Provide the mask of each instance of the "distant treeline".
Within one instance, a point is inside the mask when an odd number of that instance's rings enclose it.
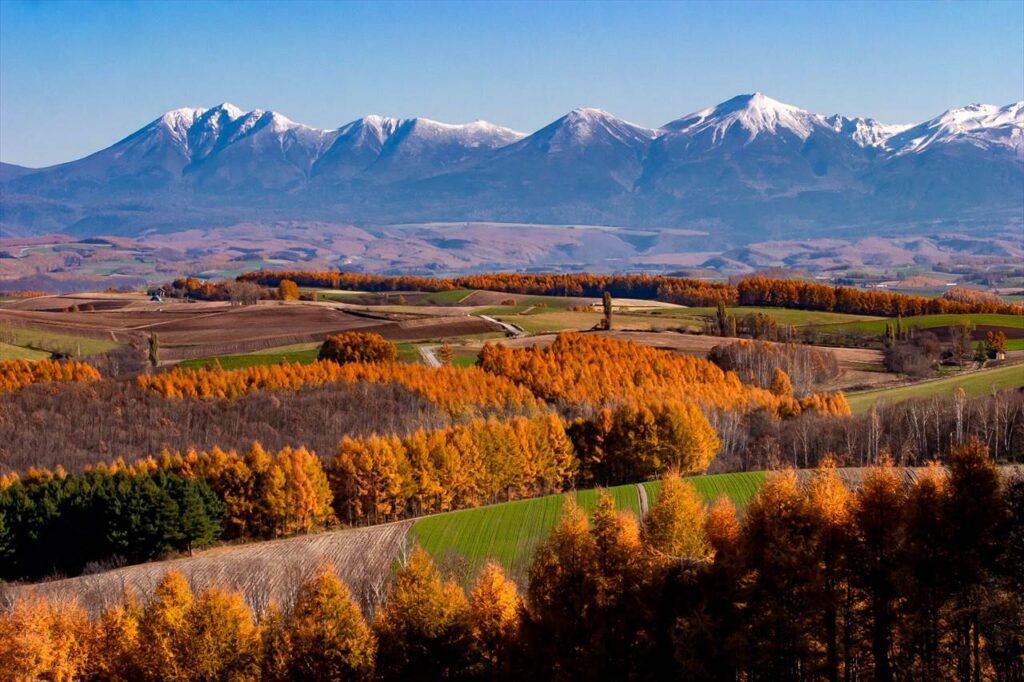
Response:
[[[549,274],[498,273],[442,279],[415,277],[397,277],[336,272],[258,271],[240,275],[238,281],[254,282],[265,287],[277,287],[283,279],[293,281],[301,286],[370,291],[442,291],[463,288],[536,295],[600,297],[606,291],[615,297],[659,300],[692,306],[734,305],[780,307],[808,310],[893,317],[932,314],[964,314],[981,313],[1024,314],[1024,307],[984,297],[956,300],[939,297],[932,298],[892,292],[874,291],[795,280],[754,277],[743,280],[736,285],[683,278],[643,275]]]
[[[524,593],[494,564],[487,564],[467,591],[441,573],[424,550],[414,549],[367,620],[348,590],[325,565],[303,582],[293,603],[253,613],[238,595],[212,585],[195,594],[182,574],[168,572],[144,602],[130,593],[92,621],[73,603],[25,597],[0,616],[0,669],[16,680],[446,680],[485,681],[530,679],[564,681],[683,679],[698,682],[724,680],[949,680],[1015,682],[1024,676],[1024,479],[1004,481],[978,443],[966,442],[951,454],[948,471],[933,467],[908,484],[902,472],[886,464],[867,472],[859,488],[851,491],[828,463],[802,487],[791,473],[770,475],[740,518],[725,497],[706,510],[695,490],[677,477],[667,477],[642,526],[603,494],[590,518],[569,501],[559,523],[535,551]]]

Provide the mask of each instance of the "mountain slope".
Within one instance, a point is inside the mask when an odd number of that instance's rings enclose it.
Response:
[[[675,120],[656,130],[631,124],[599,109],[577,109],[528,136],[482,121],[456,126],[422,118],[398,119],[370,115],[335,129],[313,129],[270,111],[244,111],[229,104],[172,110],[110,147],[82,159],[44,169],[26,169],[6,164],[0,167],[0,226],[5,233],[30,234],[65,230],[82,235],[136,232],[153,228],[171,231],[198,224],[215,226],[271,219],[323,219],[378,223],[459,220],[552,223],[599,223],[632,226],[713,228],[717,239],[739,243],[754,236],[784,238],[913,229],[938,222],[951,228],[1003,227],[1024,223],[1024,101],[1005,106],[975,105],[956,109],[914,126],[888,125],[872,119],[818,115],[757,93],[739,96]]]

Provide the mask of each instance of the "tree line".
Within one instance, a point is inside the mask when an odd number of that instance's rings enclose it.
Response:
[[[888,451],[900,466],[923,466],[935,456],[974,438],[984,443],[998,461],[1021,461],[1024,456],[1024,391],[1009,389],[971,398],[959,389],[951,396],[937,396],[880,404],[865,412],[834,420],[811,412],[783,419],[763,409],[745,413],[718,410],[707,413],[722,445],[712,467],[714,472],[774,469],[782,467],[813,468],[823,457],[832,456],[843,466],[868,466],[876,462],[881,453]]]
[[[96,381],[100,379],[100,373],[89,364],[76,361],[58,361],[46,359],[32,361],[20,360],[0,360],[0,393],[13,392],[32,384],[43,383],[63,383]]]
[[[537,405],[537,400],[528,390],[492,373],[487,373],[475,368],[443,367],[435,368],[416,364],[393,362],[354,362],[339,364],[329,359],[307,364],[283,362],[272,366],[261,365],[233,370],[224,370],[218,367],[194,370],[177,368],[157,374],[137,376],[136,381],[141,388],[155,391],[167,397],[198,399],[220,398],[233,399],[261,390],[286,390],[295,391],[337,382],[352,384],[357,382],[396,383],[417,392],[452,415],[465,414],[483,408],[527,409]]]
[[[720,446],[714,430],[699,409],[690,403],[670,402],[603,409],[592,422],[578,417],[567,427],[557,415],[481,420],[434,430],[418,430],[405,436],[344,437],[332,456],[322,458],[306,448],[284,448],[272,454],[256,443],[243,453],[219,448],[175,453],[91,466],[79,475],[62,470],[30,469],[22,476],[12,474],[0,479],[0,578],[16,579],[80,573],[89,565],[145,561],[223,539],[263,539],[292,535],[335,524],[363,525],[558,492],[585,484],[615,484],[655,477],[670,469],[696,473],[705,470]]]
[[[291,280],[302,286],[374,291],[440,291],[465,288],[534,295],[601,297],[606,291],[616,297],[660,300],[692,306],[736,305],[778,307],[892,317],[931,314],[998,313],[1020,315],[1023,307],[987,297],[925,297],[885,291],[867,291],[851,287],[828,285],[789,279],[773,279],[757,276],[744,279],[735,285],[695,279],[646,275],[602,275],[586,273],[545,274],[501,273],[475,275],[445,279],[382,276],[335,272],[257,271],[239,275],[239,281],[253,282],[266,287],[277,287],[282,280]]]
[[[487,372],[499,375],[527,388],[538,397],[567,411],[587,414],[608,405],[636,402],[683,400],[711,409],[745,411],[763,409],[782,415],[794,415],[810,409],[837,416],[849,415],[849,408],[841,392],[829,395],[812,394],[799,400],[743,383],[734,372],[727,372],[709,360],[667,352],[635,343],[576,333],[563,332],[547,347],[512,348],[505,345],[486,343],[480,354],[477,365]]]
[[[211,679],[558,680],[684,679],[693,680],[1019,680],[1024,667],[1024,479],[1004,481],[980,444],[969,443],[950,454],[948,471],[932,467],[908,485],[900,471],[885,463],[867,472],[858,490],[847,489],[834,467],[826,463],[802,486],[790,472],[770,476],[741,517],[724,497],[707,509],[691,486],[669,475],[642,524],[603,495],[589,518],[569,500],[560,522],[536,550],[523,592],[494,564],[486,565],[467,590],[443,576],[424,551],[416,549],[392,579],[386,598],[363,613],[329,567],[321,567],[302,583],[294,602],[252,613],[239,596],[213,586],[195,594],[180,574],[167,573],[146,602],[130,594],[92,621],[77,606],[27,597],[0,616],[0,665],[16,679],[193,680]]]
[[[840,376],[839,364],[834,354],[829,351],[792,343],[781,344],[741,339],[732,343],[716,345],[711,350],[707,358],[726,371],[733,371],[749,384],[770,390],[777,395],[789,395],[795,393],[801,397],[812,393],[815,387]],[[789,390],[784,387],[788,382]]]

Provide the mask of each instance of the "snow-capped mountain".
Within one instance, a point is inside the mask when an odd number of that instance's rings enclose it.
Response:
[[[970,145],[986,151],[1008,151],[1024,159],[1024,100],[1002,107],[984,104],[973,104],[966,107],[950,110],[933,119],[907,129],[889,138],[886,143],[896,155],[919,153],[945,145]]]
[[[949,111],[917,125],[888,125],[872,119],[816,114],[757,93],[736,97],[669,122],[657,130],[629,123],[599,109],[576,109],[529,135],[481,121],[456,126],[423,118],[400,119],[371,115],[329,130],[305,126],[273,111],[245,111],[226,103],[214,107],[171,110],[110,147],[76,161],[38,170],[0,164],[0,228],[21,234],[67,230],[92,234],[260,220],[267,217],[384,223],[463,219],[528,222],[593,223],[644,226],[713,227],[722,235],[797,236],[846,230],[909,229],[916,225],[1000,225],[1024,223],[1024,101],[1005,106],[973,105]]]

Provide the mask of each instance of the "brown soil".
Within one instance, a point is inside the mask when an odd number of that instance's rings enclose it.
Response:
[[[166,362],[206,356],[250,352],[291,344],[320,341],[327,335],[351,330],[372,331],[392,340],[411,340],[450,337],[495,331],[495,325],[479,318],[464,316],[430,317],[396,321],[351,314],[336,306],[300,303],[266,303],[254,306],[232,306],[220,303],[190,304],[176,302],[165,304],[134,305],[119,310],[71,313],[0,308],[0,324],[65,334],[114,339],[121,342],[143,339],[153,332],[159,335],[162,361]]]

